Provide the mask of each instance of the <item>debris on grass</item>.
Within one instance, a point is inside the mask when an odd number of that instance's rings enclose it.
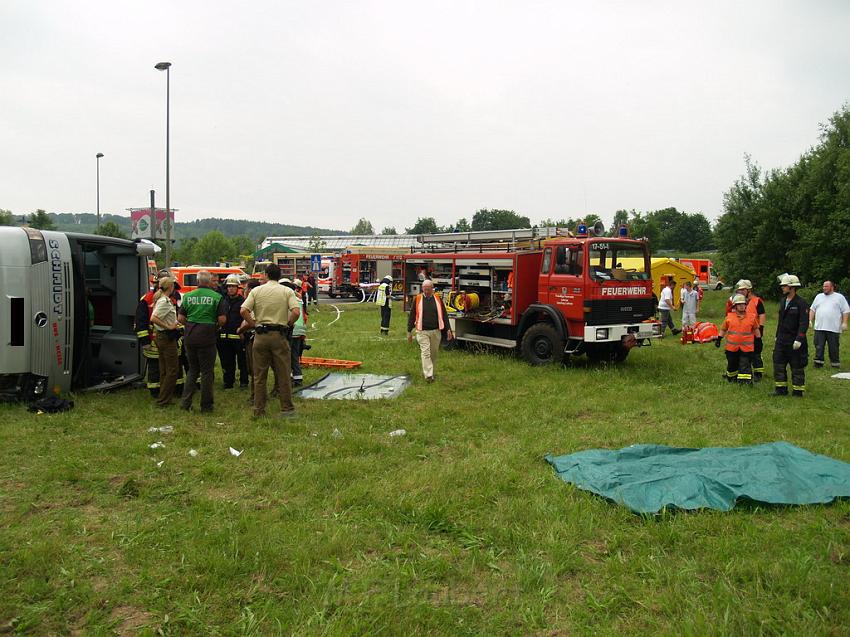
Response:
[[[148,433],[164,433],[168,434],[173,433],[173,426],[169,425],[168,426],[152,427],[148,428]]]
[[[392,431],[387,434],[391,437],[401,437],[406,435],[406,430],[404,429],[399,429]]]
[[[197,457],[198,455],[198,451],[194,449],[190,449],[188,453],[191,457]]]
[[[343,436],[339,429],[335,428],[331,434],[333,438],[342,438]]]
[[[229,451],[232,456],[237,457],[238,457],[242,454],[244,450],[237,450],[232,447],[229,447]]]
[[[163,448],[166,446],[161,441],[157,441],[157,442],[150,444],[149,447],[151,449],[156,449]]]

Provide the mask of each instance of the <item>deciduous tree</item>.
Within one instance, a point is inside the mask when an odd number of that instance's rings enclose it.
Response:
[[[471,228],[474,231],[489,230],[501,230],[523,228],[530,228],[531,224],[528,217],[521,216],[512,210],[490,209],[481,209],[475,213],[472,219]]]
[[[27,225],[32,228],[44,230],[55,230],[56,226],[48,213],[42,209],[38,209],[33,213],[31,214],[28,220]]]
[[[356,235],[369,235],[374,234],[373,226],[372,226],[371,222],[364,218],[360,218],[356,225],[351,229],[351,234]]]

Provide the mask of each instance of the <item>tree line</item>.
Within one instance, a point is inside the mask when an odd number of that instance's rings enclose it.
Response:
[[[660,210],[643,212],[620,210],[616,211],[613,224],[607,231],[607,236],[615,236],[620,225],[628,225],[631,236],[648,238],[654,250],[666,250],[690,253],[715,249],[715,244],[711,224],[702,213],[686,213],[671,207]],[[531,219],[512,210],[494,209],[480,209],[472,217],[471,223],[465,218],[461,218],[454,224],[440,226],[433,217],[420,217],[413,226],[404,229],[404,233],[413,235],[452,232],[487,231],[532,228]],[[573,230],[582,222],[590,227],[601,220],[600,214],[591,213],[579,217],[541,219],[535,226],[540,227],[558,227]],[[374,234],[373,225],[366,219],[362,217],[351,230],[351,234]],[[381,233],[387,235],[398,234],[395,227],[385,227]]]
[[[811,297],[825,279],[832,280],[846,294],[850,288],[850,106],[846,105],[820,127],[819,142],[790,167],[765,171],[748,156],[745,160],[745,171],[724,195],[724,212],[715,225],[715,240],[720,251],[719,266],[732,280],[740,276],[749,279],[763,292],[778,292],[777,275],[787,272],[797,274],[808,289],[806,296]]]

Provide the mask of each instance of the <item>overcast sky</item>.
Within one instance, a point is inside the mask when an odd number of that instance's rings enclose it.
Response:
[[[101,152],[101,212],[126,214],[124,208],[146,206],[153,187],[159,206],[165,204],[165,74],[152,68],[156,62],[171,61],[171,203],[180,221],[215,216],[350,229],[359,217],[402,231],[422,215],[447,225],[482,208],[508,208],[537,221],[596,212],[608,222],[617,208],[652,210],[670,206],[715,218],[722,210],[722,195],[743,171],[745,152],[765,168],[787,166],[818,141],[819,125],[850,99],[850,1],[640,2],[432,1],[172,1],[1,0],[0,7],[0,207],[22,215],[40,207],[52,212],[94,212],[96,207],[96,153]]]

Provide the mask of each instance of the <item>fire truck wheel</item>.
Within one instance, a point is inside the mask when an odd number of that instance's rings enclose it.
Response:
[[[550,323],[537,323],[529,328],[523,336],[521,344],[521,352],[524,359],[532,365],[543,365],[563,361],[564,343],[557,331]]]
[[[336,293],[330,292],[326,293],[328,294],[329,298],[334,299],[337,297]]]
[[[723,283],[717,283],[715,287],[715,291],[716,289],[717,291],[722,290],[723,285],[721,284]]]

